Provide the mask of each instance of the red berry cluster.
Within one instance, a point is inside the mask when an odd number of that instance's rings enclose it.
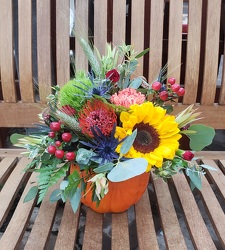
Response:
[[[185,93],[185,89],[181,87],[180,86],[180,85],[176,83],[176,79],[173,77],[172,77],[168,79],[168,84],[167,89],[161,82],[157,81],[153,82],[152,85],[152,90],[154,90],[154,95],[155,93],[156,97],[160,98],[160,100],[165,101],[177,98],[183,96]]]
[[[48,145],[48,153],[55,156],[55,157],[59,159],[63,159],[65,155],[65,157],[68,161],[72,161],[74,160],[76,156],[74,152],[65,152],[63,149],[63,144],[66,143],[70,143],[72,139],[72,134],[69,132],[64,132],[61,134],[60,131],[62,130],[61,126],[61,122],[57,121],[56,122],[52,122],[50,123],[50,127],[51,131],[48,134],[49,138],[56,139],[55,143],[54,141],[54,146],[52,143],[49,147]],[[58,135],[62,135],[61,136],[61,140],[58,140]]]

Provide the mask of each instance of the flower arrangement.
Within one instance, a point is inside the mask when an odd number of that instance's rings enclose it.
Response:
[[[33,171],[38,173],[37,182],[27,194],[25,201],[29,201],[38,195],[38,204],[42,201],[51,186],[60,181],[59,187],[50,196],[51,203],[60,199],[64,201],[69,200],[75,213],[81,201],[99,212],[122,212],[137,201],[143,193],[148,183],[150,171],[154,172],[155,176],[166,180],[175,174],[182,172],[189,176],[191,188],[201,188],[201,176],[205,173],[204,169],[211,167],[196,164],[195,151],[199,151],[212,142],[215,133],[212,128],[201,124],[191,124],[200,118],[200,113],[196,112],[192,105],[177,115],[171,115],[174,101],[185,94],[185,89],[180,86],[173,77],[167,79],[166,72],[166,67],[160,69],[159,74],[154,82],[148,83],[144,77],[135,75],[135,70],[138,65],[138,58],[147,53],[149,49],[137,54],[131,45],[125,45],[114,47],[108,43],[106,47],[106,54],[103,56],[85,40],[80,37],[80,42],[88,58],[90,65],[90,72],[76,72],[76,76],[61,88],[54,86],[54,93],[48,97],[48,107],[44,109],[40,117],[43,123],[39,126],[40,132],[26,136],[15,134],[11,138],[15,145],[26,148],[28,157],[32,159],[24,171]],[[181,149],[179,142],[183,134],[189,138],[191,151]]]

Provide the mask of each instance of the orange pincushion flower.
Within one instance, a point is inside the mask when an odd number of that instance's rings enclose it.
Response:
[[[81,111],[79,117],[79,121],[80,127],[83,133],[89,135],[90,137],[94,137],[92,133],[91,128],[97,126],[104,135],[106,136],[110,134],[112,130],[114,125],[117,121],[117,117],[113,109],[108,105],[102,102],[101,100],[97,99],[91,99],[93,100],[88,100],[85,106]]]

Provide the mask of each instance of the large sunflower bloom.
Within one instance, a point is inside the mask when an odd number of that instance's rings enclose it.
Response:
[[[179,146],[178,140],[181,138],[180,131],[174,117],[166,114],[166,110],[160,107],[154,107],[151,102],[147,102],[138,106],[137,104],[131,106],[129,112],[122,112],[120,116],[120,120],[122,123],[122,127],[116,127],[116,136],[120,140],[129,135],[137,128],[137,135],[133,145],[125,156],[129,158],[135,158],[140,157],[144,158],[149,162],[147,170],[148,172],[152,166],[161,167],[163,162],[163,158],[170,159],[174,159],[175,153]],[[120,152],[121,144],[117,148],[117,152]]]

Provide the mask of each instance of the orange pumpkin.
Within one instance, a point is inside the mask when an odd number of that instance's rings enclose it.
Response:
[[[147,186],[149,179],[150,173],[145,173],[122,182],[113,182],[109,181],[109,187],[108,185],[109,191],[100,202],[99,206],[97,208],[96,202],[92,202],[92,192],[90,191],[84,196],[81,198],[81,202],[95,211],[99,213],[103,213],[112,212],[117,213],[126,211],[128,208],[138,202],[143,194]],[[70,170],[71,174],[75,169],[79,171],[79,166],[73,165]],[[86,190],[89,190],[91,183],[87,181],[87,186]]]

